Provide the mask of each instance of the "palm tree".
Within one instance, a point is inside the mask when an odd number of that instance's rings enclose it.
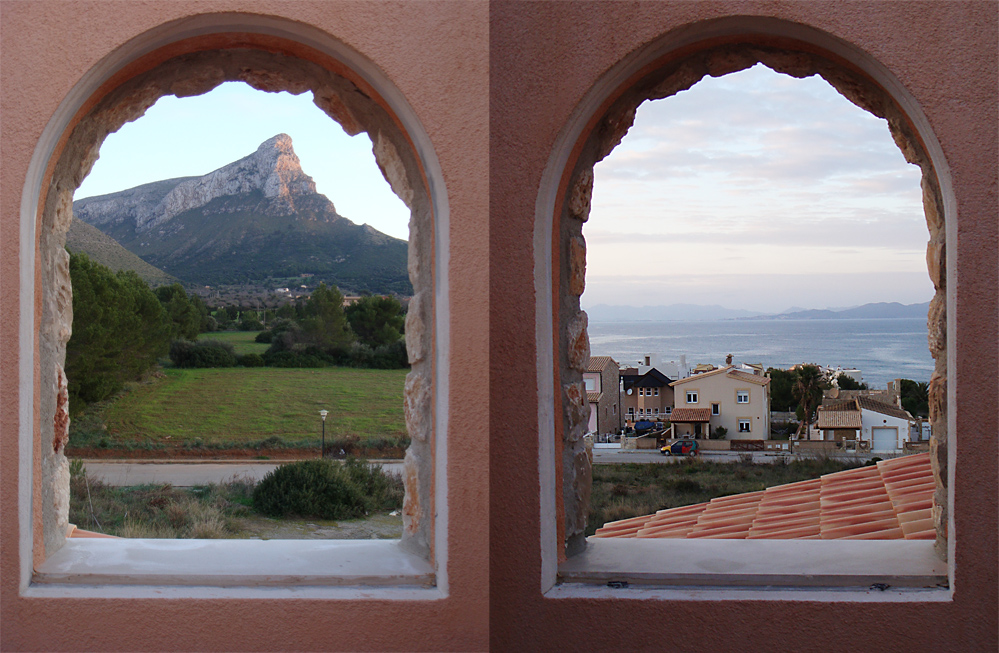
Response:
[[[795,371],[795,380],[791,391],[798,401],[803,413],[803,419],[796,436],[800,438],[801,430],[806,429],[811,420],[813,408],[821,402],[821,392],[825,384],[821,371],[816,365],[805,364],[798,367]]]

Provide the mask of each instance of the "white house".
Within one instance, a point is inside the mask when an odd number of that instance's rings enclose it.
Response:
[[[857,397],[832,405],[819,407],[817,428],[822,431],[824,440],[853,440],[869,443],[871,453],[896,453],[902,450],[905,442],[909,441],[911,428],[915,420],[909,413],[902,408],[866,397]]]

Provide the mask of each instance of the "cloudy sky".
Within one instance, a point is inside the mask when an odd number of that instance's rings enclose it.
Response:
[[[310,91],[297,96],[285,92],[271,94],[257,91],[242,83],[225,83],[206,95],[180,99],[171,96],[162,98],[141,118],[108,137],[100,150],[100,158],[75,195],[76,199],[119,191],[145,183],[176,177],[205,174],[254,152],[261,143],[279,133],[289,134],[304,171],[315,179],[317,190],[333,202],[339,214],[357,223],[366,223],[385,233],[404,239],[408,238],[409,210],[392,192],[378,169],[371,151],[371,142],[366,133],[351,137],[314,105]]]
[[[891,138],[886,122],[854,106],[818,76],[799,81],[759,66],[718,79],[706,78],[686,92],[640,106],[634,127],[609,157],[596,166],[591,218],[584,228],[588,246],[587,289],[582,300],[584,308],[603,303],[639,306],[690,303],[775,312],[794,306],[808,308],[848,307],[878,301],[925,302],[933,296],[924,261],[928,232],[922,212],[918,167],[907,164]]]

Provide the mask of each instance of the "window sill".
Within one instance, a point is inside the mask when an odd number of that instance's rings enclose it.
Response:
[[[815,590],[814,594],[832,596],[837,600],[851,600],[842,591],[851,591],[860,596],[887,599],[903,595],[916,600],[949,600],[947,564],[936,557],[932,541],[750,540],[631,539],[621,540],[590,538],[585,551],[558,566],[558,584],[546,594],[551,597],[596,596],[627,598],[629,591],[642,589],[683,590],[682,595],[716,599],[731,589],[732,598],[748,599],[745,590],[755,590],[759,598],[779,599],[783,591],[802,600],[801,590]],[[676,592],[663,592],[664,597],[676,598]]]
[[[112,596],[209,597],[274,597],[284,593],[299,597],[433,599],[442,597],[436,586],[433,565],[423,558],[400,549],[399,540],[269,540],[72,539],[36,569],[25,595],[53,597]]]

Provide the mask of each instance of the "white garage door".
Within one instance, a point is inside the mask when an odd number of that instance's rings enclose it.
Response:
[[[897,449],[897,429],[893,428],[875,427],[872,430],[872,452],[895,452]]]

